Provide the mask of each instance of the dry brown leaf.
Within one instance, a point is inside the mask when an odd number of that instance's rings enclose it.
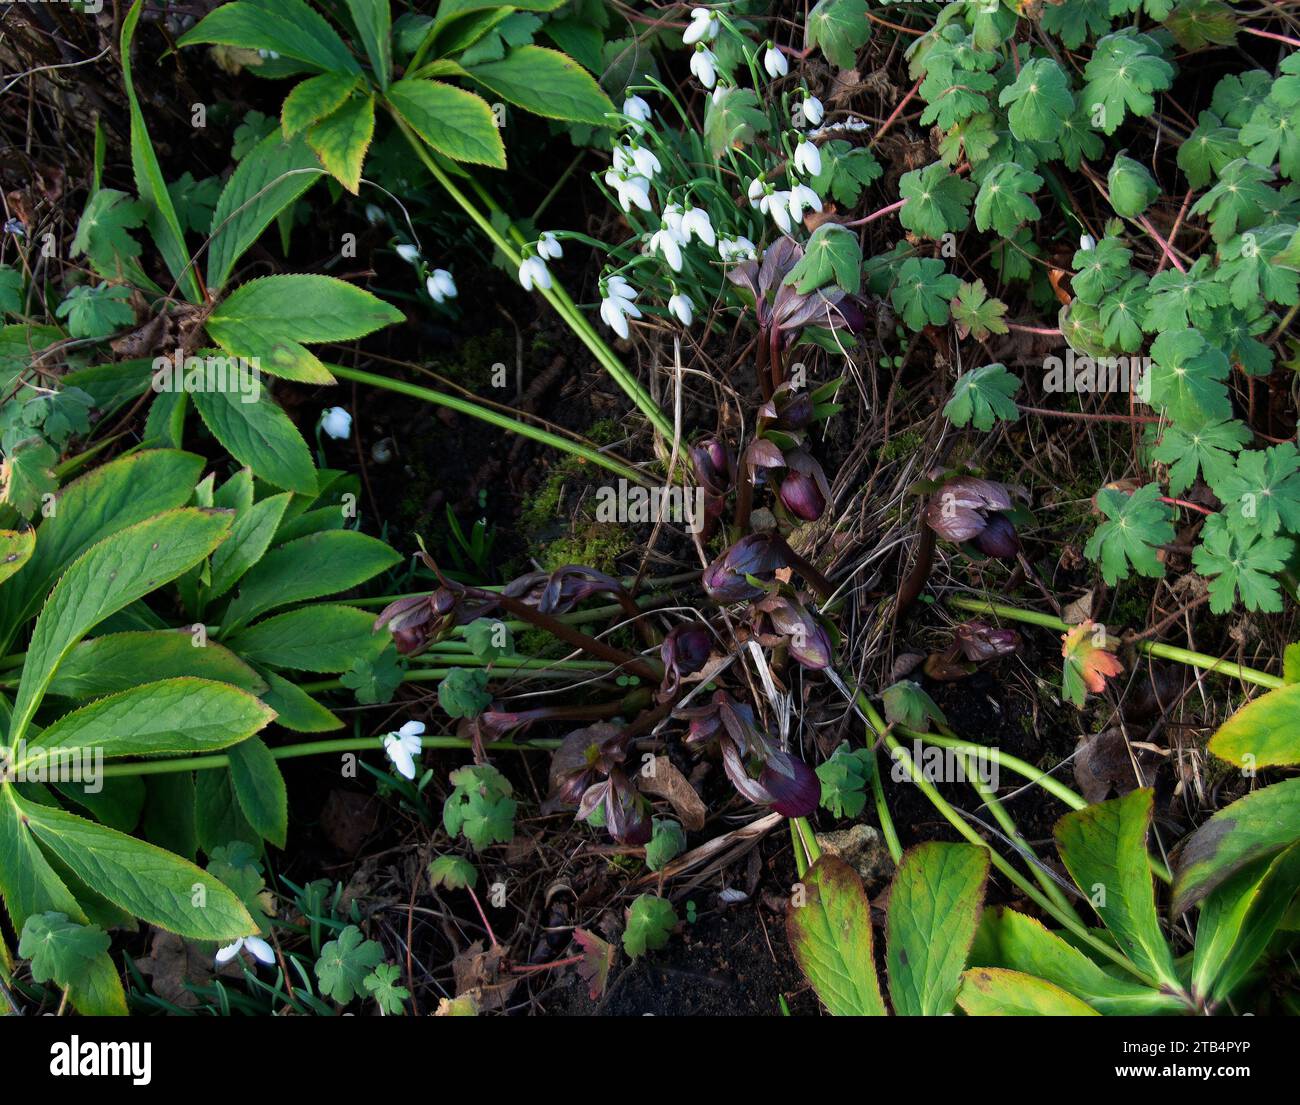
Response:
[[[677,814],[686,831],[698,831],[704,827],[707,812],[703,802],[688,781],[666,756],[657,756],[653,762],[653,776],[643,772],[638,774],[638,786],[645,793],[666,799]]]

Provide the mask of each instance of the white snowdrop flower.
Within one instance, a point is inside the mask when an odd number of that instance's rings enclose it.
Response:
[[[653,151],[635,144],[630,151],[630,155],[638,175],[647,178],[651,178],[661,170],[661,163]]]
[[[783,52],[774,45],[769,43],[763,57],[763,66],[769,77],[775,79],[787,75],[789,67],[788,62]]]
[[[542,258],[557,259],[563,256],[562,245],[552,232],[542,232],[536,246],[537,252]]]
[[[698,46],[689,63],[691,71],[706,89],[712,89],[717,80],[716,57],[711,51],[702,46]]]
[[[681,293],[676,293],[668,300],[668,309],[687,327],[691,326],[693,319],[693,303],[687,296]]]
[[[606,172],[604,179],[606,184],[616,192],[618,201],[625,212],[629,212],[633,204],[643,211],[651,210],[649,194],[650,181],[641,176],[629,176],[625,172]]]
[[[642,313],[633,301],[636,292],[621,276],[610,277],[606,284],[606,297],[602,300],[599,313],[602,319],[621,337],[626,339],[629,335],[628,317],[641,318]]]
[[[443,269],[436,269],[426,278],[426,289],[434,302],[441,304],[445,299],[456,298],[459,293],[450,271]]]
[[[274,951],[267,941],[257,936],[246,936],[238,939],[233,943],[219,948],[215,956],[216,965],[221,966],[233,959],[242,950],[246,951],[257,960],[265,965],[272,965],[275,961]]]
[[[689,46],[702,41],[710,41],[717,37],[720,29],[720,22],[708,8],[698,7],[692,10],[692,21],[683,34],[683,44]]]
[[[414,780],[416,773],[415,756],[422,751],[422,735],[425,729],[424,723],[417,721],[408,721],[397,731],[386,734],[383,740],[383,746],[386,754],[400,775],[409,780]]]
[[[688,207],[680,219],[680,234],[684,240],[688,240],[693,235],[707,246],[712,247],[716,245],[716,235],[707,210],[694,207]]]
[[[623,276],[616,274],[608,277],[605,282],[605,289],[608,297],[623,299],[630,303],[635,299],[637,292],[633,287]]]
[[[854,116],[847,119],[842,125],[844,129],[855,132],[865,131],[870,128],[870,124],[867,120]]]
[[[417,264],[420,259],[420,254],[419,250],[415,245],[407,243],[401,243],[396,248],[396,252],[402,259],[411,264]]]
[[[759,178],[756,178],[749,183],[747,193],[750,206],[754,209],[760,209],[762,199],[766,193],[766,186],[763,180]]]
[[[653,111],[647,101],[638,95],[631,95],[624,100],[622,113],[636,124],[649,122]],[[636,126],[637,133],[643,133],[645,127]]]
[[[266,60],[277,60],[280,58],[280,54],[273,50],[260,48],[256,51],[261,59]]]
[[[615,144],[612,151],[612,164],[614,172],[626,174],[634,168],[629,149],[621,144]]]
[[[335,406],[327,409],[322,412],[320,424],[323,431],[332,438],[340,440],[346,440],[351,434],[352,415],[344,408]]]
[[[815,177],[820,174],[822,166],[820,151],[814,143],[805,139],[795,148],[794,159],[796,167],[807,176]]]
[[[648,252],[661,254],[673,271],[678,272],[682,271],[683,261],[680,242],[670,229],[664,227],[652,235],[648,244]]]
[[[760,210],[771,217],[775,224],[782,233],[789,233],[792,228],[790,213],[791,192],[783,190],[777,190],[766,194],[760,202]]]
[[[531,290],[535,287],[540,290],[550,289],[552,281],[549,271],[544,261],[538,257],[526,257],[519,267],[518,276],[519,281],[525,290]]]
[[[799,184],[794,187],[789,194],[789,212],[792,219],[797,224],[802,218],[804,208],[810,208],[820,212],[822,208],[822,201],[812,189],[805,185]]]
[[[824,107],[822,103],[817,97],[809,95],[799,105],[796,114],[796,119],[802,119],[809,125],[816,127],[820,125],[824,115]]]
[[[384,212],[378,205],[372,204],[367,204],[365,208],[365,216],[368,222],[372,225],[376,225],[384,220]]]
[[[1088,234],[1083,234],[1079,240],[1079,249],[1082,251],[1088,251],[1096,248],[1096,241],[1094,237]]]
[[[751,260],[757,257],[757,246],[745,236],[738,236],[731,240],[732,257],[741,260]]]

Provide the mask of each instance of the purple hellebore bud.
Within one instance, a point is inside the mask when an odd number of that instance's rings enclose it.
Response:
[[[1020,550],[1020,543],[1013,524],[1004,514],[996,513],[988,517],[986,527],[972,539],[972,544],[987,556],[999,559],[1014,560]]]
[[[1016,651],[1021,643],[1018,632],[1010,628],[998,628],[981,621],[973,620],[956,625],[954,632],[954,642],[966,659],[973,662],[980,662]]]
[[[781,483],[779,493],[782,504],[795,516],[805,521],[815,521],[820,518],[825,509],[826,503],[813,477],[802,473],[791,471]]]
[[[719,603],[739,601],[755,597],[762,592],[747,581],[746,574],[769,581],[778,568],[788,566],[789,562],[784,550],[784,543],[777,535],[769,533],[756,533],[747,535],[728,548],[705,569],[702,580],[703,585],[710,598]]]
[[[730,490],[734,482],[734,460],[728,447],[716,437],[708,437],[690,448],[690,453],[697,482],[709,496],[723,496]]]

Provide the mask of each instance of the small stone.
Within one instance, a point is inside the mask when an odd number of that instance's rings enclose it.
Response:
[[[837,856],[854,868],[862,879],[866,892],[870,896],[881,891],[894,872],[894,865],[878,829],[860,822],[847,829],[816,835],[816,839],[823,851]]]

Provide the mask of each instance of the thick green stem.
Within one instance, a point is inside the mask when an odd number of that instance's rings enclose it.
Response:
[[[671,423],[636,379],[627,370],[562,288],[553,282],[551,289],[538,289],[642,412],[670,442],[674,436]],[[394,113],[397,124],[415,153],[433,177],[512,264],[518,266],[522,261],[520,254],[467,197],[430,155],[423,142],[400,116]],[[493,209],[500,210],[475,181],[471,184]]]
[[[173,759],[162,759],[106,765],[100,773],[104,777],[137,776],[174,773],[195,770],[209,770],[230,766],[230,757],[223,754]],[[272,748],[271,753],[276,760],[280,760],[357,751],[382,751],[378,737],[364,738],[344,738],[306,742]],[[556,739],[516,741],[502,739],[491,743],[493,749],[517,751],[553,751],[562,743]],[[472,749],[471,739],[452,737],[423,737],[422,749]]]
[[[1133,644],[1140,653],[1176,662],[1272,689],[1285,686],[1284,679],[1271,674],[1205,654],[1157,642],[1138,641]],[[1040,626],[1062,632],[1068,632],[1072,627],[1060,619],[1053,616],[1008,605],[961,596],[952,596],[946,600],[949,606],[975,613],[990,614],[1010,620]],[[1107,636],[1107,648],[1119,648],[1124,642],[1120,638]]]
[[[903,848],[887,804],[881,775],[878,751],[872,748],[873,766],[871,780],[874,802],[883,837],[891,857],[896,865],[900,862],[903,854]]]
[[[455,396],[411,383],[343,366],[331,365],[331,371],[338,377],[382,388],[454,410],[482,420],[498,427],[563,451],[604,468],[639,485],[649,486],[645,476],[633,468],[603,454],[591,447],[511,418],[501,413]]]

